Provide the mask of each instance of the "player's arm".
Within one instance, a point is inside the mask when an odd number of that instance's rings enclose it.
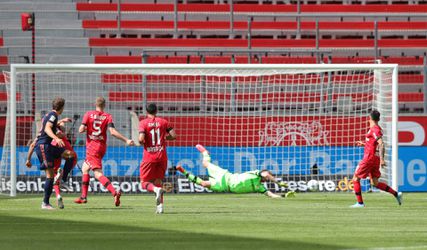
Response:
[[[128,145],[131,146],[135,145],[134,144],[133,140],[129,139],[124,136],[119,132],[115,129],[114,125],[112,123],[108,125],[109,127],[110,134],[116,138],[123,141],[124,142]]]
[[[63,127],[65,124],[66,123],[72,122],[71,118],[64,118],[58,121],[58,126],[59,126]]]
[[[381,136],[380,139],[379,137],[377,141],[378,143],[379,152],[380,158],[380,165],[384,167],[386,165],[385,160],[385,145]]]
[[[282,196],[276,194],[270,191],[266,191],[264,194],[269,197],[272,198],[276,199],[277,198],[282,198]]]
[[[265,171],[261,173],[261,176],[264,178],[268,181],[275,183],[280,186],[286,188],[288,186],[285,182],[281,181],[277,181],[275,177],[269,172],[267,171]]]
[[[144,145],[145,141],[145,136],[144,132],[140,132],[139,135],[138,139],[140,144],[143,145]]]
[[[30,143],[29,149],[27,153],[27,157],[26,164],[27,168],[31,168],[32,167],[31,158],[32,155],[34,151],[37,140],[37,138],[35,138],[31,144]]]
[[[45,133],[56,142],[59,147],[64,147],[65,145],[63,141],[57,136],[56,135],[53,131],[52,126],[53,128],[53,123],[51,122],[47,122],[44,131]]]
[[[83,116],[82,123],[79,127],[79,133],[85,133],[87,130],[88,115],[87,113]]]
[[[83,133],[87,131],[87,127],[86,124],[81,124],[79,128],[79,133]]]
[[[365,146],[365,142],[361,141],[356,141],[356,145],[359,146]]]
[[[172,129],[168,131],[168,135],[166,137],[167,140],[176,140],[176,136],[177,136],[175,131],[173,130],[175,129]]]

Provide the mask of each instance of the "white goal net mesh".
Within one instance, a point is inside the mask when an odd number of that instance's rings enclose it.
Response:
[[[144,117],[145,104],[153,102],[159,106],[159,115],[169,120],[178,135],[178,139],[168,144],[169,169],[165,181],[167,191],[176,193],[207,192],[203,188],[196,186],[172,170],[174,166],[181,165],[196,175],[206,176],[207,172],[202,166],[200,157],[193,145],[201,143],[211,152],[214,163],[232,172],[241,172],[257,169],[269,169],[278,177],[288,182],[291,190],[306,191],[309,180],[318,181],[320,191],[343,191],[352,190],[351,177],[363,154],[363,148],[355,146],[355,141],[362,140],[369,129],[368,116],[372,108],[380,111],[386,149],[387,168],[382,169],[382,177],[390,183],[391,176],[392,69],[372,70],[307,68],[303,70],[281,68],[271,69],[265,64],[256,69],[222,68],[216,69],[192,68],[178,69],[125,69],[123,65],[119,69],[70,70],[62,69],[16,71],[16,97],[11,100],[16,102],[17,193],[33,193],[42,191],[43,173],[38,170],[39,163],[35,154],[32,158],[33,168],[26,168],[25,163],[29,143],[36,135],[42,115],[50,111],[53,98],[58,96],[66,98],[65,110],[61,117],[70,117],[74,122],[67,124],[67,135],[78,155],[78,163],[69,177],[69,182],[74,192],[79,192],[81,176],[79,169],[85,157],[85,136],[77,133],[84,112],[93,109],[96,96],[104,96],[107,101],[106,111],[112,114],[116,128],[125,135],[137,141],[139,120]],[[103,161],[105,175],[111,177],[112,182],[125,193],[140,193],[142,189],[139,185],[139,167],[143,151],[142,146],[127,147],[120,141],[111,136],[108,140],[108,149]],[[9,194],[10,190],[10,115],[8,111],[0,165],[0,192]],[[106,192],[100,184],[92,180],[90,192]],[[269,186],[277,192],[279,187]]]

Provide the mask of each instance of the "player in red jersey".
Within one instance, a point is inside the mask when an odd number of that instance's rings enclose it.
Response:
[[[82,123],[79,129],[80,134],[86,132],[87,137],[86,146],[86,158],[82,168],[83,175],[82,178],[82,195],[74,201],[79,204],[87,202],[87,195],[90,179],[89,170],[93,171],[96,179],[101,182],[102,185],[110,191],[114,198],[115,205],[120,207],[120,198],[121,194],[120,191],[116,191],[108,178],[103,175],[102,166],[102,160],[107,148],[107,128],[111,134],[111,135],[121,140],[130,146],[134,145],[134,141],[125,137],[115,129],[112,116],[108,113],[104,112],[105,104],[105,99],[102,97],[97,97],[95,105],[97,110],[89,111],[84,115]]]
[[[166,140],[176,140],[176,134],[172,127],[167,120],[157,117],[157,108],[156,104],[152,103],[147,106],[147,117],[139,122],[139,141],[144,147],[143,161],[140,166],[140,177],[143,188],[150,192],[156,193],[156,213],[163,213],[163,195],[164,191],[162,188],[162,181],[164,178],[167,167],[167,163]]]
[[[356,145],[360,146],[364,146],[364,155],[355,172],[353,179],[354,187],[354,191],[358,202],[350,207],[356,208],[361,207],[365,207],[362,197],[361,191],[360,180],[368,177],[369,175],[372,185],[379,189],[391,193],[396,199],[400,206],[402,203],[402,192],[397,192],[385,183],[377,181],[381,177],[380,166],[385,168],[386,164],[384,159],[385,153],[385,149],[382,137],[382,130],[378,123],[380,119],[380,114],[377,110],[373,110],[370,114],[369,120],[370,128],[366,135],[365,142],[357,140]],[[377,153],[377,146],[379,149],[379,156]]]

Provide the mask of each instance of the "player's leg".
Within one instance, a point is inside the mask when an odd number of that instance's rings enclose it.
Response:
[[[93,169],[95,178],[111,193],[114,198],[114,203],[116,207],[120,206],[121,202],[120,200],[121,194],[121,192],[116,190],[107,177],[103,175],[103,172],[101,168],[96,168],[98,169]]]
[[[210,156],[209,151],[207,151],[205,147],[199,144],[198,144],[194,147],[198,148],[196,149],[201,153],[203,158],[203,162],[205,162],[209,163],[211,161],[211,157]]]
[[[167,166],[167,161],[163,162],[142,162],[140,166],[140,176],[141,184],[142,188],[146,190],[155,194],[156,204],[156,213],[164,213],[163,203],[163,199],[164,191],[162,187],[162,181],[164,177]]]
[[[120,202],[121,192],[116,190],[109,179],[103,174],[102,168],[99,167],[95,168],[92,167],[92,169],[94,173],[95,178],[110,192],[114,198],[114,201],[116,206],[120,206]]]
[[[164,194],[165,192],[162,187],[162,179],[156,178],[153,182],[153,183],[157,188],[155,192],[156,198],[156,213],[160,214],[164,213]]]
[[[161,181],[164,177],[164,170],[160,170],[157,168],[163,167],[163,163],[161,165],[156,162],[142,162],[140,166],[140,179],[142,188],[150,192],[154,193],[159,190],[156,188],[160,188],[162,187],[154,184],[155,180],[158,179]]]
[[[156,167],[152,165],[155,163],[147,162],[142,162],[140,166],[140,177],[141,187],[149,192],[154,193],[154,191],[156,187],[153,183],[154,179],[152,178],[150,173],[152,168]]]
[[[68,176],[69,174],[72,170],[73,169],[77,162],[77,156],[75,152],[70,150],[72,157],[66,158],[65,159],[64,169],[63,171],[62,178],[62,182],[65,183],[68,181]]]
[[[381,177],[380,164],[380,158],[375,156],[372,160],[372,166],[371,170],[370,175],[372,181],[372,185],[381,190],[389,193],[393,195],[396,199],[399,205],[403,204],[402,203],[402,193],[400,193],[396,192],[393,188],[389,187],[386,183],[382,182],[379,182],[379,178]]]
[[[350,207],[356,207],[354,208],[361,207],[365,207],[362,196],[360,180],[367,177],[369,174],[369,166],[366,162],[362,160],[359,164],[355,172],[353,179],[354,192],[356,196],[357,202],[357,203]]]
[[[176,170],[183,174],[187,179],[196,184],[201,185],[202,185],[203,181],[203,179],[193,174],[188,172],[181,166],[176,166]]]
[[[61,195],[60,186],[61,179],[62,175],[62,172],[60,167],[61,163],[61,158],[56,158],[54,161],[54,173],[55,175],[54,180],[54,184],[53,188],[55,192],[57,201],[58,208],[63,209],[64,209],[64,205],[63,200]]]
[[[362,180],[356,176],[354,176],[353,179],[354,192],[356,196],[357,201],[358,202],[351,207],[363,207],[364,205],[363,199],[362,196],[360,180]]]
[[[54,160],[54,173],[55,175],[54,180],[54,184],[53,188],[55,192],[57,199],[60,197],[61,197],[60,189],[59,184],[60,186],[60,181],[62,176],[62,172],[60,167],[61,163],[61,159],[59,158],[58,160],[58,158]]]
[[[87,203],[87,197],[90,179],[89,170],[90,172],[90,165],[85,161],[83,164],[82,169],[82,173],[81,196],[74,201],[74,202],[78,204]]]
[[[53,209],[53,208],[50,204],[49,200],[53,190],[54,177],[53,164],[52,152],[50,152],[49,147],[50,145],[46,144],[43,144],[36,146],[35,150],[38,158],[40,162],[40,170],[45,171],[46,175],[46,178],[44,188],[44,196],[43,201],[41,207],[43,209]]]
[[[383,182],[379,182],[378,178],[376,177],[372,177],[372,182],[373,186],[381,190],[389,193],[393,195],[396,199],[399,205],[403,204],[402,203],[402,193],[396,191],[385,183]]]
[[[53,189],[53,185],[54,173],[53,168],[47,168],[45,169],[46,177],[44,189],[44,196],[42,205],[42,209],[53,209],[53,208],[50,204],[50,197],[52,193]]]

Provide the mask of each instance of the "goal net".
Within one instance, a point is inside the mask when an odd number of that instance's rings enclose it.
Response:
[[[355,146],[355,141],[363,140],[369,129],[368,116],[372,108],[380,111],[386,149],[386,167],[382,169],[382,178],[397,189],[397,95],[397,65],[181,65],[12,65],[11,72],[6,73],[8,97],[7,111],[0,165],[0,192],[4,194],[34,193],[43,191],[44,174],[38,170],[39,163],[35,154],[31,157],[33,168],[26,168],[25,164],[29,144],[36,136],[42,116],[50,111],[53,98],[58,96],[66,98],[65,110],[60,118],[70,117],[73,122],[67,124],[66,133],[78,156],[77,164],[68,180],[73,192],[80,192],[81,173],[79,169],[85,159],[85,135],[78,134],[78,127],[85,112],[93,109],[96,96],[104,96],[107,101],[106,111],[112,114],[116,128],[126,136],[137,141],[139,120],[144,117],[146,103],[155,102],[159,108],[158,115],[169,120],[178,135],[177,140],[168,143],[168,169],[164,186],[168,192],[178,193],[207,192],[203,187],[196,186],[174,171],[173,166],[181,165],[189,171],[205,178],[208,172],[202,167],[200,155],[193,145],[203,144],[211,153],[214,163],[231,172],[242,172],[257,169],[269,169],[279,178],[289,183],[289,189],[304,192],[315,182],[322,192],[352,191],[351,177],[358,163],[363,158],[363,148]],[[143,193],[139,183],[139,166],[144,149],[140,146],[128,147],[110,135],[107,152],[103,160],[104,172],[123,193]],[[91,179],[90,192],[102,193],[107,191],[99,183]],[[285,191],[272,184],[269,188],[275,191]]]

